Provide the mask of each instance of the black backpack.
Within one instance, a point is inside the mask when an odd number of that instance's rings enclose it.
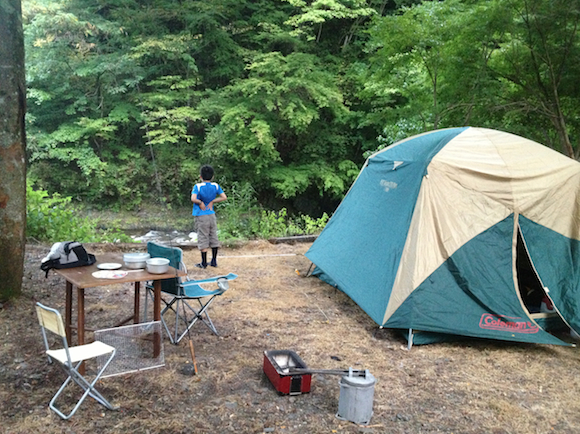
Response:
[[[50,252],[42,261],[40,268],[46,272],[46,278],[50,269],[61,269],[68,268],[91,265],[96,262],[95,256],[87,252],[80,242],[72,241],[54,243]]]

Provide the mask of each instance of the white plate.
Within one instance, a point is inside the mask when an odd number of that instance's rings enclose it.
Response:
[[[119,279],[125,277],[128,273],[127,271],[119,270],[121,271],[109,270],[100,270],[102,271],[97,271],[92,273],[92,276],[96,278],[105,279]]]
[[[122,264],[118,263],[100,263],[102,264],[97,264],[97,268],[103,270],[113,270],[120,269],[122,266]]]

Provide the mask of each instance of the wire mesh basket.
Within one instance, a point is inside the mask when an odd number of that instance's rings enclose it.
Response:
[[[142,323],[119,327],[110,328],[95,331],[95,339],[112,346],[116,349],[116,355],[101,378],[146,370],[161,367],[165,365],[162,337],[162,329],[160,320],[152,322]],[[106,361],[106,357],[98,357],[97,362],[99,369]]]

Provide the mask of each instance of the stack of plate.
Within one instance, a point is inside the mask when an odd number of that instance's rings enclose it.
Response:
[[[126,267],[130,269],[141,269],[146,268],[146,262],[150,257],[150,253],[127,253],[123,255],[123,259]]]

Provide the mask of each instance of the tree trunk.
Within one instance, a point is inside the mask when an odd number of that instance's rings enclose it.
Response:
[[[26,218],[26,171],[25,150],[26,144],[24,119],[25,115],[25,104],[24,47],[20,0],[1,0],[0,6],[0,153],[0,301],[4,301],[20,294],[23,276]]]
[[[570,140],[564,115],[561,106],[557,86],[553,79],[553,85],[554,108],[555,114],[553,122],[559,137],[563,153],[569,157],[574,159],[574,150]]]

